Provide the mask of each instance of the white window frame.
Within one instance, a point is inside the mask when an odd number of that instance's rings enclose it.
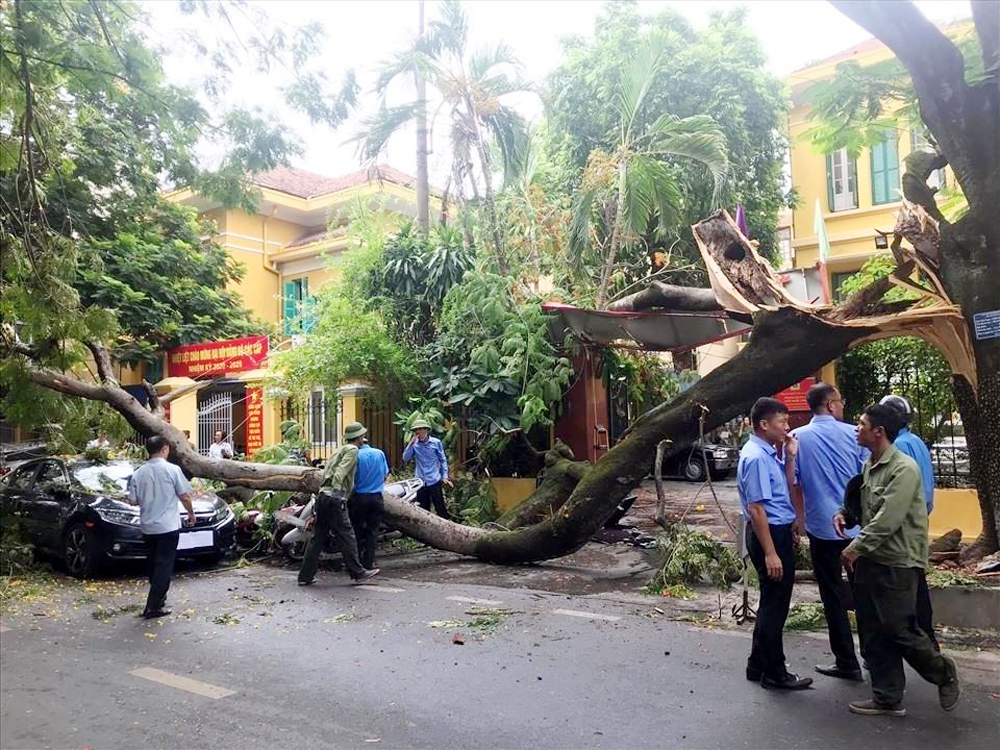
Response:
[[[851,159],[846,148],[832,152],[831,157],[831,177],[833,197],[833,211],[841,211],[853,209],[857,206],[856,194],[857,186],[854,187],[854,191],[850,190],[850,166]]]

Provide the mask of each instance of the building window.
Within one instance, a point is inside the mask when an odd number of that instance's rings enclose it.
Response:
[[[890,133],[879,143],[873,145],[871,149],[872,197],[873,205],[877,205],[899,201],[900,179],[898,152],[895,135]]]
[[[922,150],[937,151],[930,143],[925,134],[911,131],[910,136],[910,149],[911,153],[918,150]],[[940,189],[946,187],[946,170],[944,168],[933,171],[927,180],[928,186],[933,189]]]
[[[780,269],[786,269],[794,267],[794,261],[791,240],[792,242],[792,232],[791,227],[780,227],[777,233],[777,245],[781,260]]]
[[[834,212],[857,208],[856,164],[855,160],[849,157],[846,149],[841,149],[826,156],[827,170],[828,202],[830,210]]]
[[[299,279],[284,282],[283,311],[283,330],[285,335],[308,333],[315,327],[316,319],[316,299],[308,295],[308,278],[304,277]]]

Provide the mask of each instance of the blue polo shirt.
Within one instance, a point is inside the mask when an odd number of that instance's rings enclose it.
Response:
[[[920,471],[924,490],[926,507],[928,515],[932,512],[933,508],[934,489],[935,487],[933,465],[930,453],[925,443],[908,429],[904,427],[896,437],[894,444],[900,451],[914,459]]]
[[[390,472],[385,453],[379,449],[375,448],[363,443],[358,449],[354,493],[379,493],[383,492],[385,476]]]
[[[763,503],[769,525],[785,525],[794,523],[796,516],[791,500],[784,472],[784,463],[778,459],[775,447],[753,434],[741,451],[737,471],[738,491],[745,520],[750,520],[748,507],[750,503]]]
[[[431,486],[449,478],[449,472],[447,460],[441,440],[429,436],[426,442],[422,442],[418,439],[406,447],[402,456],[404,463],[415,459],[416,468],[415,473],[417,478],[422,479],[426,486]]]
[[[806,528],[809,534],[820,539],[839,540],[832,523],[832,518],[842,505],[846,486],[852,478],[861,472],[869,451],[857,444],[856,429],[830,415],[814,415],[807,425],[792,431],[799,442],[794,481],[803,491]],[[855,537],[859,531],[857,527],[845,532],[848,537]]]

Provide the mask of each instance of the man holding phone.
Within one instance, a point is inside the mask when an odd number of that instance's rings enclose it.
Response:
[[[149,459],[133,473],[129,481],[129,503],[139,506],[140,524],[147,552],[150,588],[142,617],[149,619],[166,616],[172,613],[166,607],[166,598],[174,566],[181,526],[178,499],[187,511],[185,525],[192,526],[196,523],[191,497],[192,488],[179,467],[167,461],[170,449],[165,437],[153,436],[146,443]]]

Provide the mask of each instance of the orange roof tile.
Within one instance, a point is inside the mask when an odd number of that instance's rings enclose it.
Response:
[[[378,165],[370,169],[364,169],[345,175],[333,178],[296,168],[281,166],[252,178],[252,183],[259,187],[267,188],[306,199],[313,198],[334,193],[373,182],[382,181],[394,183],[403,186],[412,186],[415,182],[415,178],[387,165]]]

